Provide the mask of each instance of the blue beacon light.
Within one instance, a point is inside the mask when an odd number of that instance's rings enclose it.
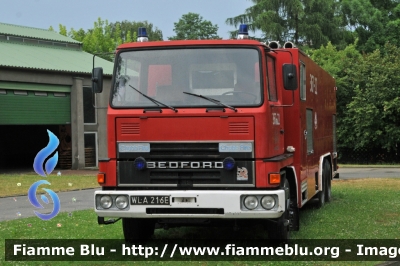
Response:
[[[133,163],[135,168],[140,171],[140,170],[144,170],[146,167],[146,160],[142,157],[137,157],[134,161]]]
[[[237,38],[238,40],[241,39],[247,39],[249,38],[248,33],[248,25],[246,24],[240,24]]]
[[[232,170],[235,166],[235,160],[231,157],[226,157],[223,161],[223,165],[224,169],[228,170]]]
[[[138,29],[138,33],[137,42],[148,42],[148,38],[147,31],[145,27],[139,27]]]

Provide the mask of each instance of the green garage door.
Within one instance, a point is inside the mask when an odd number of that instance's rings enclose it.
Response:
[[[66,86],[54,85],[11,82],[4,82],[0,81],[0,125],[33,125],[66,124],[71,122],[71,109],[70,96],[71,86]]]

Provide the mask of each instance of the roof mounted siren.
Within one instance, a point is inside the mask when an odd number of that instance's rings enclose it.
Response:
[[[237,38],[238,40],[243,39],[249,39],[248,32],[248,25],[246,24],[240,24],[238,33]]]
[[[293,43],[289,41],[287,42],[285,42],[284,47],[285,48],[296,48],[296,45]]]
[[[147,32],[145,27],[139,27],[138,29],[138,33],[137,42],[148,42],[148,37]]]
[[[279,42],[277,41],[270,41],[268,44],[268,46],[272,49],[277,49],[281,48],[281,46]]]

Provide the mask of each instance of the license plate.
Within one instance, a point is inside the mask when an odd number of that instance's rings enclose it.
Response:
[[[131,204],[134,205],[170,205],[170,197],[168,196],[131,196]]]

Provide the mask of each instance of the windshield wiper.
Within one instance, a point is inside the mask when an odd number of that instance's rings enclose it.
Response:
[[[237,109],[233,107],[223,103],[215,99],[211,98],[201,95],[187,92],[183,92],[183,93],[194,96],[205,99],[214,103],[218,105],[223,106],[232,110],[236,112],[237,112]]]
[[[160,102],[156,100],[145,94],[144,94],[135,88],[133,86],[129,85],[130,87],[139,93],[143,96],[159,106],[163,106],[168,108],[176,112],[177,112],[179,111],[175,108],[166,104]]]

